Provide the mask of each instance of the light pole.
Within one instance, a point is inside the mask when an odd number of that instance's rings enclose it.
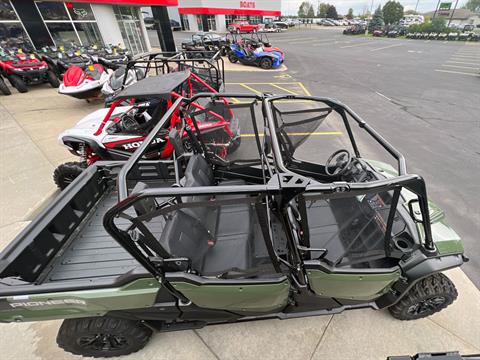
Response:
[[[414,12],[415,10],[415,14],[417,12],[418,4],[419,4],[419,0],[417,0],[417,1],[415,8]]]

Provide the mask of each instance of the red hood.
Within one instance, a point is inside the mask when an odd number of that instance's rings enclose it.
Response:
[[[67,86],[77,86],[81,84],[85,79],[85,75],[83,71],[80,67],[73,65],[71,65],[64,74],[63,81],[64,85]]]
[[[279,48],[275,47],[263,47],[263,51],[266,52],[278,52],[283,53]]]

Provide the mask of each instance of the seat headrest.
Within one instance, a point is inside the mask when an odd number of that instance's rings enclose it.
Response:
[[[200,154],[194,154],[189,160],[187,167],[185,171],[185,187],[206,186],[210,186],[214,185],[214,177],[212,169],[204,157]]]

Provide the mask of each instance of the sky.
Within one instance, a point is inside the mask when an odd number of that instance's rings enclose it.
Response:
[[[339,14],[346,14],[349,8],[353,8],[355,15],[363,13],[365,9],[369,10],[372,4],[372,0],[310,0],[316,9],[318,3],[323,2],[329,3],[335,6]],[[297,13],[299,6],[303,0],[281,0],[282,4],[282,15],[297,15]],[[418,0],[418,5],[417,11],[421,13],[435,10],[438,0]],[[417,0],[397,0],[403,5],[405,10],[415,9],[417,2]],[[388,0],[373,0],[373,9],[377,8],[379,5],[383,5]],[[458,9],[465,4],[467,0],[458,0]],[[452,9],[456,0],[441,0],[441,2],[448,2],[452,1]]]

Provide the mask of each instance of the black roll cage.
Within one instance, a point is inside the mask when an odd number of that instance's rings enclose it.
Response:
[[[282,205],[286,206],[287,202],[300,193],[313,193],[320,198],[328,198],[341,197],[347,193],[351,195],[393,190],[391,209],[397,209],[401,187],[404,187],[416,194],[422,214],[422,220],[413,220],[422,223],[425,237],[422,249],[427,252],[435,252],[430,225],[430,219],[425,184],[423,179],[417,175],[407,174],[405,160],[402,154],[348,107],[333,99],[309,96],[276,96],[226,93],[219,94],[209,93],[201,93],[189,98],[178,98],[141,145],[124,165],[118,175],[117,182],[119,197],[119,203],[109,210],[104,217],[104,226],[109,233],[149,271],[153,274],[159,274],[163,281],[163,272],[144,256],[136,244],[125,231],[118,229],[114,222],[115,218],[122,217],[121,213],[139,200],[151,197],[178,197],[191,195],[244,194],[263,193],[267,195],[284,194],[286,199]],[[128,175],[141,159],[145,152],[172,114],[184,104],[195,101],[200,98],[218,99],[231,97],[252,99],[253,103],[261,100],[265,129],[271,138],[271,146],[273,154],[273,167],[274,175],[269,182],[262,185],[228,186],[189,188],[178,187],[168,188],[156,188],[146,189],[129,195],[127,183]],[[364,183],[352,183],[342,182],[322,183],[309,179],[290,170],[283,162],[283,156],[276,132],[277,126],[272,110],[276,100],[308,100],[321,102],[330,106],[341,115],[354,149],[356,156],[360,157],[360,153],[354,139],[348,119],[347,114],[391,155],[396,159],[398,164],[399,176],[394,178],[377,180]],[[395,210],[391,210],[387,219],[386,240],[391,236],[391,231]],[[175,160],[161,160],[161,162],[172,164]],[[173,288],[168,288],[171,292],[182,298]],[[142,220],[149,217],[143,215]],[[273,262],[279,260],[271,258]]]
[[[126,68],[126,73],[132,69],[142,69],[147,74],[157,76],[162,75],[176,71],[182,65],[187,67],[193,72],[197,69],[201,68],[208,71],[210,79],[214,80],[216,89],[219,89],[225,78],[224,61],[221,55],[221,51],[181,51],[177,52],[157,52],[140,55],[127,63]],[[124,78],[122,87],[126,84],[127,77]],[[136,73],[137,80],[141,80]]]

